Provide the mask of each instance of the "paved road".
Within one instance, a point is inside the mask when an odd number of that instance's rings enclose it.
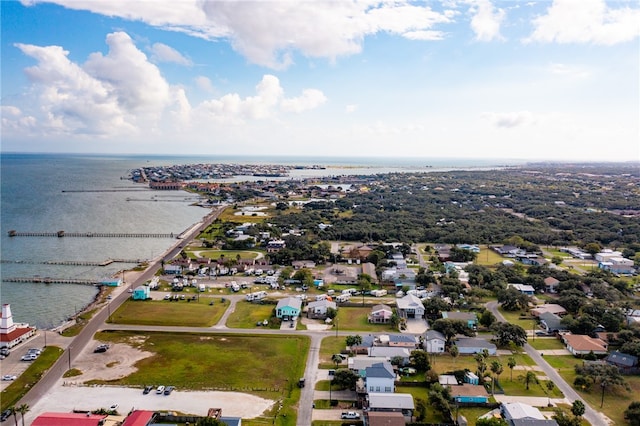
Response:
[[[565,398],[572,402],[576,400],[582,401],[585,406],[585,413],[583,417],[593,426],[607,426],[612,423],[603,414],[593,409],[560,375],[554,368],[550,366],[537,350],[527,343],[524,347],[525,351],[534,361],[565,395]],[[498,321],[503,322],[507,322],[498,309],[498,304],[495,300],[486,304],[487,308],[494,314]]]
[[[129,298],[129,294],[124,287],[114,299],[109,302],[98,312],[91,319],[69,345],[63,354],[53,365],[16,405],[26,404],[32,406],[49,391],[68,369],[72,368],[74,359],[86,346],[96,333],[104,324],[111,312],[116,310]],[[203,219],[199,226],[194,226],[184,238],[176,242],[165,254],[149,264],[148,268],[137,276],[128,288],[133,288],[151,279],[161,266],[161,261],[173,259],[181,250],[183,246],[194,238],[220,215],[223,208],[214,211]]]

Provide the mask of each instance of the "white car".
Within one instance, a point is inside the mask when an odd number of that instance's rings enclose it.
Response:
[[[356,412],[350,411],[346,412],[342,412],[341,417],[341,419],[358,419],[360,418],[360,414]]]
[[[157,387],[156,392],[158,394],[163,394],[164,390],[165,390],[165,386],[161,385]]]
[[[11,381],[16,380],[17,376],[13,375],[3,375],[2,378],[3,381]]]
[[[109,407],[109,411],[113,411],[117,410],[117,409],[119,405],[117,404],[118,403],[114,404]]]

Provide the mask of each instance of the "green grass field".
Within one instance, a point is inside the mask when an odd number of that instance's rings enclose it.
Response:
[[[193,252],[188,253],[190,258],[195,259],[196,257],[194,253],[196,250],[201,257],[209,258],[213,260],[218,260],[222,257],[226,259],[236,260],[240,254],[240,259],[244,260],[248,260],[255,259],[260,255],[261,250],[254,251],[244,250],[217,250],[207,249],[199,250],[193,249]]]
[[[214,335],[179,333],[148,333],[111,331],[96,333],[96,339],[107,342],[123,342],[154,353],[151,357],[143,359],[136,364],[138,370],[129,376],[108,382],[111,384],[129,386],[142,386],[146,384],[171,384],[181,389],[205,390],[210,389],[250,392],[268,398],[286,397],[296,388],[297,379],[303,375],[310,340],[304,336],[281,335],[277,336],[218,334]]]
[[[585,400],[595,409],[603,413],[612,420],[613,424],[618,425],[626,424],[623,414],[631,402],[637,401],[640,394],[640,376],[625,376],[624,378],[631,388],[631,393],[622,388],[610,388],[606,390],[603,407],[600,408],[602,394],[599,388],[593,388],[588,392],[581,389],[576,389]],[[582,364],[582,360],[569,356],[544,356],[545,360],[558,371],[563,378],[569,385],[573,385],[576,375],[574,367],[577,365]]]
[[[116,311],[111,313],[110,322],[124,324],[206,327],[216,325],[230,304],[227,300],[223,305],[221,298],[201,297],[200,300],[184,301],[149,300],[143,301],[128,300]],[[214,304],[209,306],[210,300],[214,300]]]
[[[505,258],[499,255],[499,254],[485,246],[482,246],[474,263],[480,265],[486,266],[490,266],[498,264],[502,262]]]
[[[372,324],[368,323],[367,318],[368,314],[372,311],[370,307],[341,307],[338,309],[337,322],[337,326],[340,331],[345,331],[356,330],[361,334],[371,332],[398,332],[394,328],[387,324]],[[358,299],[352,299],[353,301]]]
[[[565,347],[560,340],[554,337],[540,337],[536,336],[535,338],[531,338],[527,341],[534,349],[539,350],[554,350],[565,349]]]
[[[227,326],[233,328],[242,328],[246,329],[253,328],[257,328],[256,323],[259,321],[268,320],[272,317],[276,305],[272,304],[256,304],[244,301],[239,301],[236,305],[235,311],[231,314],[227,320]]]

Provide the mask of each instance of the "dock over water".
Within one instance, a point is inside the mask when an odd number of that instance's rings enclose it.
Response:
[[[67,237],[107,238],[180,238],[181,234],[169,233],[113,233],[91,232],[66,232],[62,230],[55,232],[19,232],[15,230],[11,230],[7,232],[9,237],[56,237],[60,238]]]

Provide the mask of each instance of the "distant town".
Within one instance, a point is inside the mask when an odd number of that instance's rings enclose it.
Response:
[[[75,318],[59,335],[63,346],[26,350],[43,332],[27,327],[14,339],[9,307],[3,309],[3,353],[21,353],[23,373],[7,376],[2,399],[3,415],[20,417],[21,402],[35,411],[32,425],[54,424],[52,419],[76,419],[78,413],[52,409],[23,391],[38,382],[31,373],[58,366],[60,386],[51,385],[51,399],[64,406],[64,393],[83,387],[82,406],[91,409],[83,424],[131,424],[318,425],[585,425],[636,424],[640,414],[640,220],[640,172],[636,165],[537,164],[503,170],[397,173],[273,181],[290,170],[287,166],[203,165],[140,168],[131,172],[131,180],[157,190],[185,190],[198,195],[211,213],[159,258],[142,262],[125,280],[118,276],[106,284],[88,318]],[[92,325],[96,330],[78,355],[72,360],[70,347]],[[116,387],[129,404],[94,405],[114,396],[105,389]],[[265,177],[257,181],[213,182],[207,180],[241,176]],[[240,403],[237,394],[254,399],[250,407]],[[160,405],[154,394],[164,395]],[[38,363],[49,352],[49,361]]]

